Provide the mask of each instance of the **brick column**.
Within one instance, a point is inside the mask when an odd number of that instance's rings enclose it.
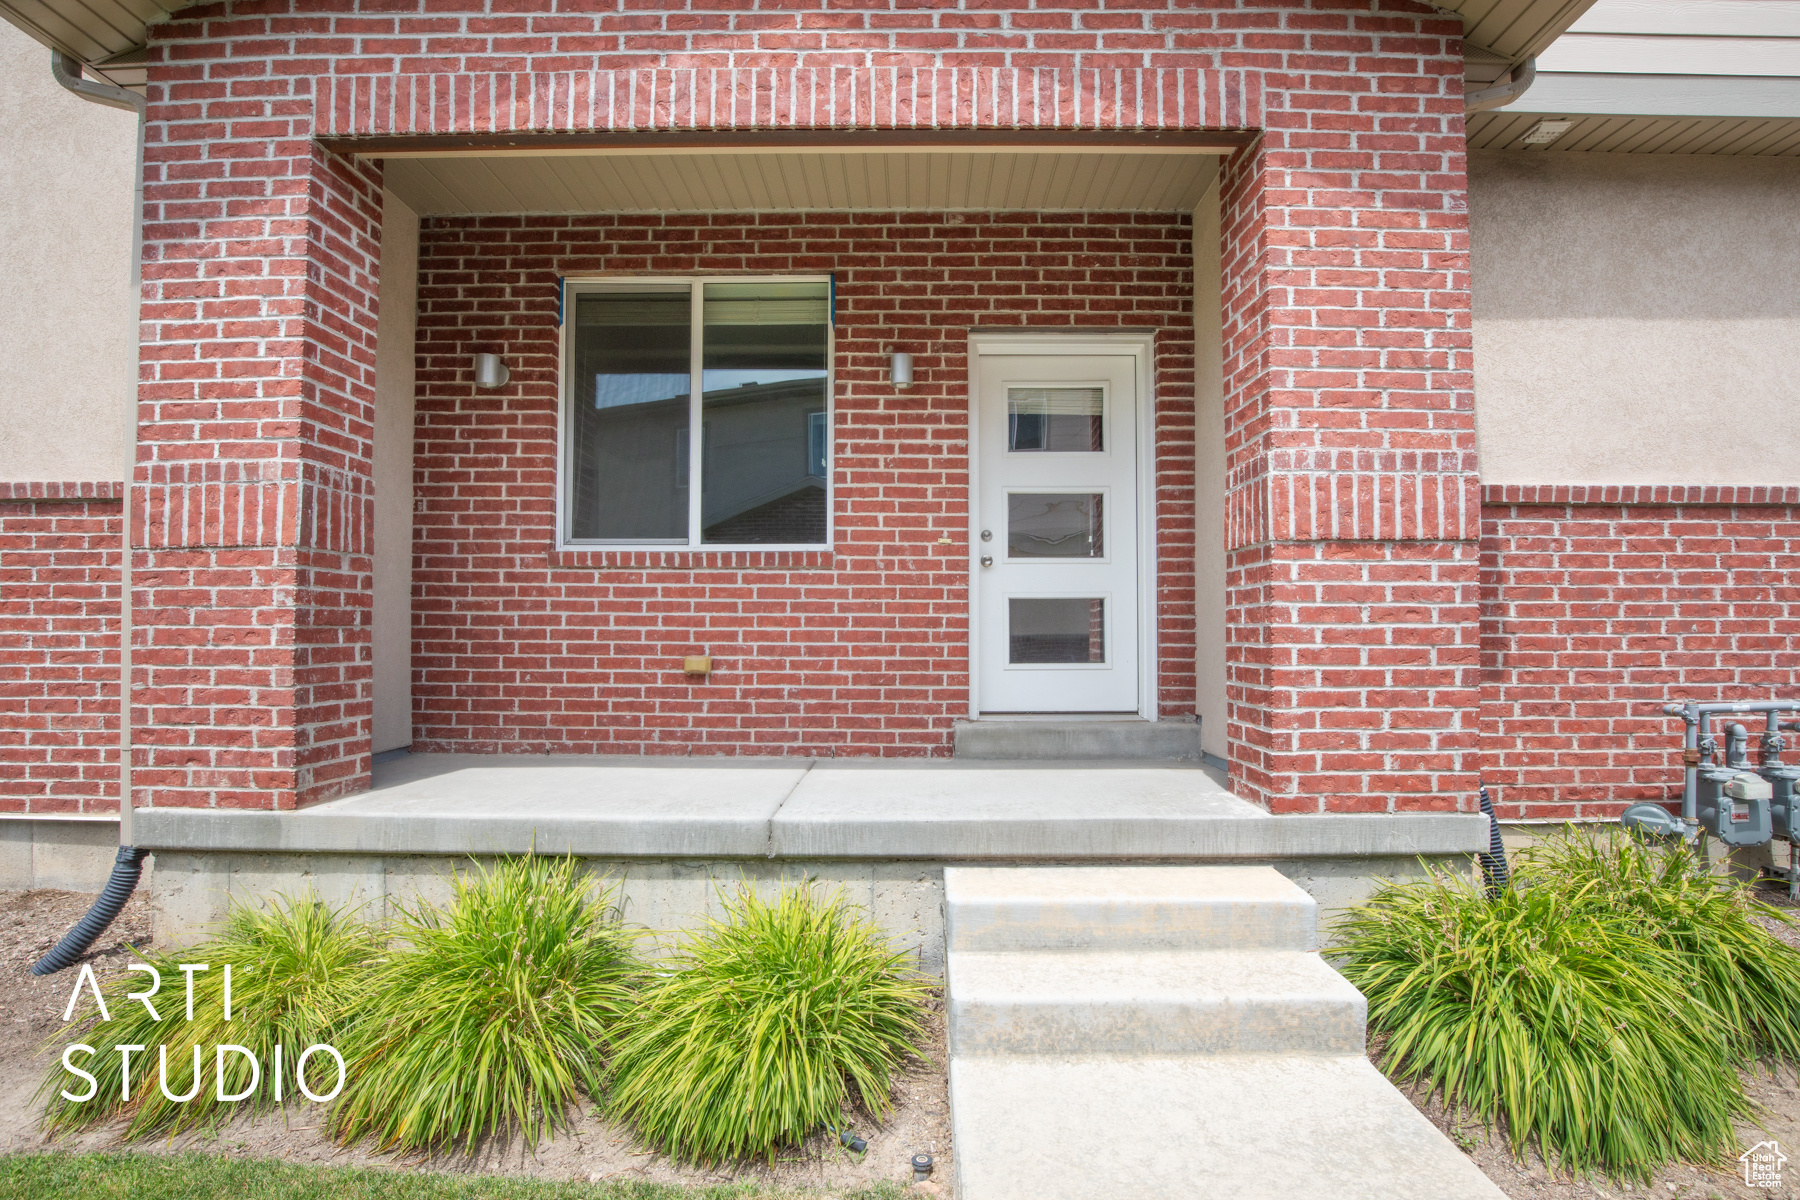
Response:
[[[1461,63],[1446,56],[1412,81],[1343,79],[1348,95],[1269,93],[1266,133],[1227,165],[1222,185],[1227,477],[1228,739],[1233,788],[1275,811],[1388,811],[1455,808],[1472,802],[1478,730],[1478,492],[1475,468],[1463,148],[1459,87],[1429,72]]]
[[[198,68],[186,82],[170,68],[152,90],[147,173],[139,460],[134,482],[133,574],[134,803],[167,806],[289,808],[366,787],[370,766],[371,438],[381,191],[379,169],[328,154],[310,142],[310,95],[281,77],[213,83]]]

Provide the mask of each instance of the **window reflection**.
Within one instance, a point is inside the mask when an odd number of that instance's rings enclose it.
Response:
[[[711,544],[814,544],[826,540],[826,472],[827,355],[829,340],[828,284],[820,283],[706,284],[704,289],[702,501],[702,541]]]
[[[1009,493],[1007,497],[1008,513],[1007,535],[1009,558],[1098,558],[1104,556],[1103,533],[1103,493]]]
[[[583,294],[576,297],[569,445],[570,536],[577,539],[686,540],[688,520],[687,444],[689,423],[691,304],[684,288],[665,293]]]
[[[1105,662],[1105,603],[1103,598],[1009,598],[1009,664],[1076,664]]]
[[[1008,452],[1095,452],[1103,450],[1104,390],[1098,387],[1056,388],[1042,387],[1011,387],[1008,391]]]

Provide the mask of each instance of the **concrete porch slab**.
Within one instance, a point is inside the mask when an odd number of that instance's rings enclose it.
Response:
[[[376,767],[376,787],[365,793],[291,813],[142,808],[135,815],[136,842],[151,850],[450,855],[550,852],[595,857],[931,860],[1214,860],[1440,856],[1472,853],[1486,847],[1487,823],[1479,814],[1297,815],[1274,817],[1232,795],[1211,768],[1171,766],[800,760],[592,758],[552,756],[411,755]]]
[[[148,848],[314,852],[437,854],[513,854],[534,850],[557,854],[676,857],[761,857],[767,854],[769,821],[807,772],[806,761],[705,767],[646,765],[643,758],[593,760],[575,756],[445,755],[412,755],[377,766],[371,791],[290,813],[161,809],[138,809],[135,831],[139,844]]]
[[[1347,857],[1466,853],[1485,848],[1471,839],[1486,835],[1486,820],[1477,814],[1272,815],[1234,796],[1212,768],[1173,766],[958,766],[927,771],[819,763],[772,819],[771,852],[782,857],[888,857],[942,859],[1153,859],[1208,860],[1283,857]]]

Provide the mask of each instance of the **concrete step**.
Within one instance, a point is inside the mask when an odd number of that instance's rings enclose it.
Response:
[[[1295,1196],[1397,1200],[1497,1200],[1503,1194],[1367,1061],[1363,1053],[1367,1002],[1316,953],[1316,906],[1306,893],[1269,867],[1081,867],[946,869],[947,977],[951,1103],[959,1200],[1194,1200],[1290,1200]]]
[[[1149,1200],[1292,1200],[1296,1197],[1330,1197],[1334,1200],[1501,1200],[1503,1193],[1361,1056],[1232,1055],[1219,1057],[1055,1056],[951,1057],[950,1092],[959,1200]]]
[[[952,1055],[1059,1054],[1169,1055],[1271,1053],[1350,1055],[1363,1053],[1366,1004],[1360,993],[1317,955],[1287,950],[1207,950],[1150,952],[950,953],[947,966]]]
[[[960,722],[954,728],[954,753],[957,758],[1007,760],[1122,760],[1201,761],[1200,728],[1198,722],[1150,721],[1132,717],[1113,720],[1008,720],[1002,718]]]
[[[1149,867],[950,868],[945,871],[946,948],[952,952],[1079,950],[1131,951],[1241,949],[1316,951],[1317,904],[1309,894],[1269,866]]]

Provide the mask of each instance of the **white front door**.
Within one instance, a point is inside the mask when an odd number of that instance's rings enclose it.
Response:
[[[976,538],[977,706],[982,713],[1128,713],[1140,710],[1139,520],[1137,359],[1128,354],[994,354],[978,357]]]

